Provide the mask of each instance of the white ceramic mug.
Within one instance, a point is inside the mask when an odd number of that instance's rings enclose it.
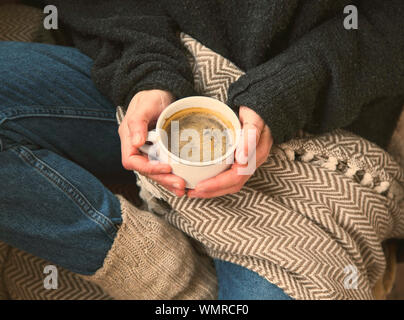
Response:
[[[234,153],[240,141],[241,126],[238,118],[234,111],[225,104],[220,101],[213,98],[202,96],[193,96],[181,99],[174,102],[165,108],[157,120],[156,129],[149,131],[147,139],[149,143],[142,146],[140,150],[158,161],[170,164],[172,168],[172,173],[184,179],[186,183],[186,187],[193,189],[199,182],[213,177],[230,167],[234,160]],[[169,151],[162,138],[162,129],[168,118],[180,111],[189,108],[203,108],[212,110],[218,113],[232,124],[234,131],[234,141],[231,146],[224,155],[213,160],[202,162],[195,162],[182,159]]]

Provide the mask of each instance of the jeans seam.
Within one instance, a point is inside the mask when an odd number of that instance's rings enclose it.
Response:
[[[28,149],[22,146],[10,148],[10,150],[16,153],[18,157],[31,166],[50,182],[60,189],[64,194],[74,202],[87,217],[101,227],[106,233],[109,238],[113,241],[117,232],[117,228],[111,220],[93,207],[88,199],[65,178],[50,166],[38,158]]]
[[[116,121],[114,111],[101,111],[97,110],[85,109],[78,110],[74,108],[60,107],[62,106],[55,106],[55,109],[43,108],[39,108],[35,110],[31,110],[27,111],[16,108],[6,111],[0,112],[0,124],[7,120],[13,120],[28,117],[55,117],[66,118],[83,119],[87,119],[107,121]],[[29,107],[35,107],[34,105]]]

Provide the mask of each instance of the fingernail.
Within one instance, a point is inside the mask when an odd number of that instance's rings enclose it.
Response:
[[[171,171],[172,171],[170,167],[166,168],[164,168],[159,171],[162,173],[171,173]]]
[[[181,188],[180,183],[174,183],[173,186],[175,189],[180,189]]]
[[[137,145],[141,143],[141,139],[142,139],[140,134],[139,133],[135,133],[132,139],[132,144]]]
[[[246,164],[248,160],[248,156],[245,155],[244,150],[240,148],[240,149],[237,150],[236,155],[236,159],[238,163],[242,164]]]
[[[180,191],[176,191],[175,193],[177,197],[181,197],[184,196],[184,193]]]

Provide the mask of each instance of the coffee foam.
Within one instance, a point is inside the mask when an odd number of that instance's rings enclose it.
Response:
[[[168,135],[168,149],[181,158],[186,160],[202,162],[212,160],[224,155],[228,149],[235,140],[235,131],[232,123],[228,120],[220,113],[210,109],[204,108],[186,108],[175,113],[166,119],[162,128]],[[179,142],[178,149],[171,143],[172,135],[172,127],[176,124],[178,127],[178,136],[175,137]],[[187,137],[187,140],[183,141],[180,140],[180,135]],[[174,122],[178,120],[178,125]],[[194,135],[198,135],[196,140]],[[190,137],[191,141],[189,141],[188,136]],[[194,131],[190,133],[190,129]]]

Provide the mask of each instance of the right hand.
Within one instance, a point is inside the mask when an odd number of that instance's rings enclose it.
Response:
[[[125,169],[137,171],[141,174],[146,176],[160,184],[178,196],[183,196],[185,193],[185,181],[181,178],[171,173],[172,169],[170,165],[154,161],[149,161],[148,156],[140,152],[139,147],[145,144],[149,128],[155,124],[160,114],[168,105],[174,101],[174,97],[170,92],[162,90],[145,90],[137,93],[132,99],[130,103],[126,114],[118,130],[121,142],[122,164]]]

